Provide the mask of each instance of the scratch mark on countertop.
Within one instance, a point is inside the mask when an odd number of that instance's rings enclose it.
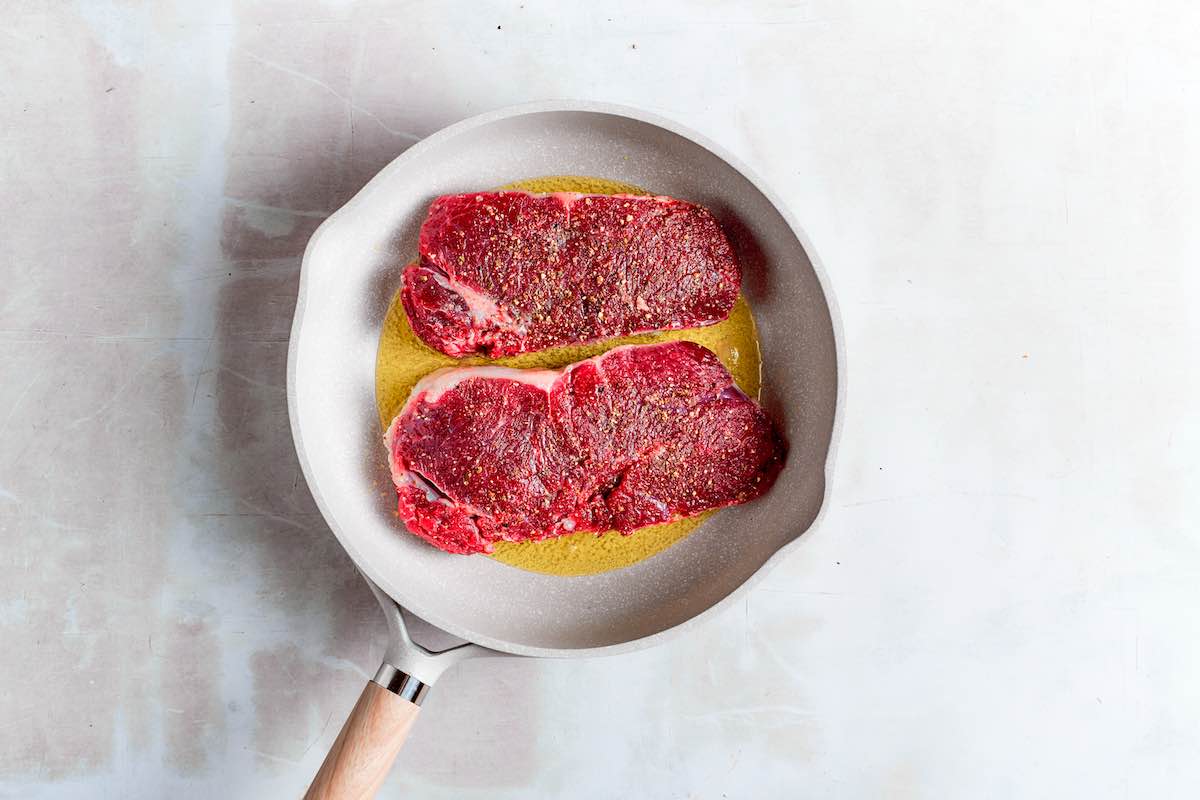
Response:
[[[155,360],[150,358],[127,379],[114,390],[108,401],[98,406],[90,413],[76,419],[64,426],[67,429],[72,429],[99,416],[115,405],[121,397],[142,375]]]
[[[388,133],[413,141],[419,141],[422,137],[414,133],[393,128],[388,125],[376,114],[368,109],[354,104],[351,99],[343,95],[324,82],[310,75],[275,62],[243,48],[238,48],[254,61],[322,88],[347,105],[347,107],[362,114],[372,120]]]
[[[256,516],[279,522],[303,531],[310,529],[290,518],[264,510],[260,508],[244,498],[239,498],[240,502],[255,512]]]
[[[207,372],[206,366],[213,347],[215,337],[210,337],[206,350],[201,362],[201,368],[197,374],[192,396],[190,408],[194,408],[197,398],[199,386],[204,376]]]
[[[316,742],[320,741],[328,727],[333,715],[333,711],[331,710],[315,737],[311,740],[304,750],[301,755],[301,760],[308,753]]]
[[[48,367],[43,366],[27,383],[18,395],[16,399],[6,415],[4,420],[0,425],[0,435],[3,435],[18,409],[33,386],[42,376]]]
[[[230,204],[238,207],[256,211],[285,213],[290,215],[320,219],[326,219],[332,212],[317,210],[302,210],[252,202],[226,195],[224,199]]]
[[[301,762],[281,756],[270,754],[256,749],[246,748],[248,752],[252,753],[263,758],[274,761],[294,765],[299,765]]]
[[[222,372],[233,376],[251,385],[258,386],[268,389],[279,391],[285,391],[285,387],[272,383],[255,379],[243,373],[226,366],[220,366],[218,369]]]

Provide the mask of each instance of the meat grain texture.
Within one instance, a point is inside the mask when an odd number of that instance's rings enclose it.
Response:
[[[385,435],[400,516],[411,532],[450,553],[491,552],[494,542],[539,540],[577,531],[629,533],[639,528],[755,499],[769,488],[783,464],[787,447],[760,408],[737,388],[715,354],[695,343],[681,341],[655,345],[626,345],[560,370],[520,370],[487,366],[444,369],[420,381]]]
[[[558,193],[543,196],[523,192],[492,192],[441,196],[433,202],[419,236],[419,260],[404,269],[402,300],[414,332],[431,347],[451,356],[484,355],[498,357],[644,332],[711,325],[728,317],[740,292],[741,272],[730,243],[712,215],[701,206],[668,197]]]

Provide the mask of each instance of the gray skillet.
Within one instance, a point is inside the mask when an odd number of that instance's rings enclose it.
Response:
[[[841,331],[827,280],[806,237],[768,188],[728,152],[681,126],[640,110],[596,103],[550,102],[502,109],[465,120],[424,139],[397,158],[315,232],[305,252],[289,351],[288,400],[294,441],[305,476],[319,509],[384,606],[392,635],[383,666],[361,697],[308,793],[310,797],[368,797],[382,783],[428,687],[447,666],[462,658],[484,655],[570,657],[615,654],[657,644],[732,601],[815,524],[824,508],[843,396]],[[567,578],[525,572],[484,557],[453,556],[437,551],[402,530],[385,461],[374,399],[374,366],[381,325],[428,204],[435,196],[503,185],[522,179],[559,174],[593,175],[633,184],[708,206],[729,234],[745,271],[743,287],[759,327],[763,366],[763,404],[790,443],[788,462],[772,491],[753,503],[720,512],[682,542],[634,566],[597,575]],[[400,608],[428,622],[434,638],[453,645],[436,652],[411,641]]]

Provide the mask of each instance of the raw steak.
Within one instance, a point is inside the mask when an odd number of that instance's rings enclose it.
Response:
[[[648,331],[705,326],[728,318],[740,290],[741,272],[730,245],[714,217],[703,207],[673,198],[561,193],[537,196],[519,191],[441,196],[434,201],[419,236],[419,261],[405,268],[401,298],[414,332],[430,346],[453,357],[480,354],[496,357]]]
[[[440,370],[420,381],[385,435],[401,516],[411,532],[450,553],[490,552],[496,540],[536,540],[578,531],[630,533],[638,528],[754,499],[768,489],[782,465],[786,447],[760,408],[733,384],[731,377],[713,353],[694,343],[681,341],[656,345],[624,346],[558,371],[481,366]]]

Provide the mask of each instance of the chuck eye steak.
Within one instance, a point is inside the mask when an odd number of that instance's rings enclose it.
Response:
[[[740,292],[741,271],[730,243],[714,217],[704,207],[669,197],[564,194],[536,195],[523,192],[486,192],[442,196],[433,201],[419,235],[419,259],[403,271],[402,301],[414,332],[432,348],[454,357],[481,355],[498,357],[650,331],[699,327],[727,319]]]
[[[653,345],[626,345],[559,370],[520,370],[495,366],[451,368],[432,373],[417,384],[384,436],[401,517],[410,531],[449,553],[491,552],[496,541],[538,540],[578,531],[631,533],[639,528],[754,499],[768,490],[783,464],[787,447],[761,408],[738,389],[714,353],[695,343],[679,341]]]

